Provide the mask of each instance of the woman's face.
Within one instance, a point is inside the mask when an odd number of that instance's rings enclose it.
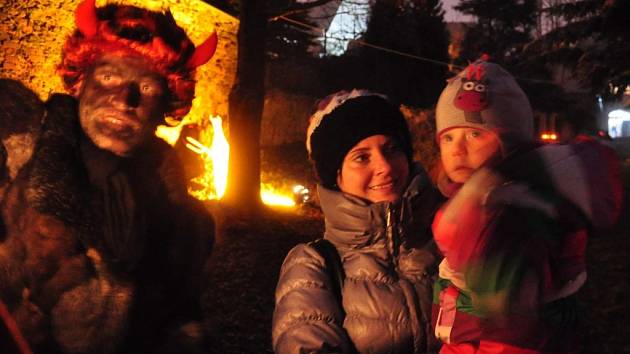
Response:
[[[392,202],[400,199],[407,186],[409,177],[409,163],[403,150],[395,140],[385,135],[374,135],[359,141],[345,156],[337,178],[337,183],[341,191],[357,196],[372,202],[380,202],[385,201]]]
[[[444,169],[448,177],[453,181],[459,183],[465,183],[475,171],[486,164],[491,160],[500,155],[500,141],[496,134],[490,131],[473,128],[462,127],[451,129],[440,135],[439,140],[441,158]]]

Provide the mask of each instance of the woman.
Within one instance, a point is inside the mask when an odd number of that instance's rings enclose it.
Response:
[[[409,129],[400,111],[383,96],[365,91],[354,90],[334,94],[324,99],[311,118],[307,134],[307,148],[319,182],[318,193],[326,224],[324,238],[334,245],[341,259],[345,276],[341,291],[341,302],[335,295],[333,282],[328,274],[323,256],[309,244],[300,244],[289,252],[282,267],[277,288],[272,334],[275,353],[423,353],[433,346],[434,340],[430,332],[431,285],[436,261],[435,250],[429,228],[434,211],[441,200],[421,167],[412,163],[412,147]]]

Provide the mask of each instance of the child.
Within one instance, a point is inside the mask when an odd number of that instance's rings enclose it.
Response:
[[[341,296],[336,296],[330,265],[311,243],[298,245],[291,250],[284,261],[278,280],[272,330],[274,352],[279,354],[300,353],[426,353],[435,342],[430,330],[432,272],[435,268],[435,250],[430,231],[430,223],[441,199],[421,166],[412,162],[411,136],[406,122],[398,107],[380,95],[362,90],[341,91],[324,99],[311,118],[307,136],[307,149],[318,179],[319,200],[325,219],[324,239],[334,246],[345,274],[345,281],[339,285]]]
[[[573,144],[540,146],[533,141],[533,116],[528,100],[512,76],[496,64],[478,60],[451,80],[440,96],[436,109],[437,137],[440,146],[442,173],[437,183],[443,194],[451,199],[437,212],[433,225],[434,237],[444,258],[439,267],[439,280],[435,283],[433,321],[436,336],[444,343],[440,353],[570,353],[579,351],[575,295],[586,280],[585,253],[587,236],[611,228],[619,214],[622,193],[616,157],[610,149],[592,140],[582,139]]]

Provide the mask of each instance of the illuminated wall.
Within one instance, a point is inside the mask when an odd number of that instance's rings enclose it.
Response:
[[[45,100],[52,92],[64,92],[60,77],[55,73],[55,69],[61,58],[61,48],[65,39],[74,29],[74,11],[80,0],[3,0],[2,12],[0,10],[0,68],[1,76],[17,79],[23,82]],[[177,22],[184,29],[195,44],[201,43],[215,28],[219,38],[217,52],[210,62],[197,69],[198,82],[193,107],[186,120],[196,122],[211,115],[227,116],[227,98],[234,79],[237,53],[236,38],[239,20],[199,0],[136,0],[114,1],[96,0],[97,7],[110,3],[129,4],[157,11],[161,11],[169,8]]]

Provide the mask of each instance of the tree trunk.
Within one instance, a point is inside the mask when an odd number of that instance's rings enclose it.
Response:
[[[230,153],[228,179],[224,202],[233,207],[235,211],[247,214],[257,211],[262,204],[260,197],[260,134],[265,92],[264,82],[265,70],[265,50],[267,19],[266,8],[266,0],[242,0],[238,36],[238,50],[237,69],[235,82],[229,97],[229,131]]]

